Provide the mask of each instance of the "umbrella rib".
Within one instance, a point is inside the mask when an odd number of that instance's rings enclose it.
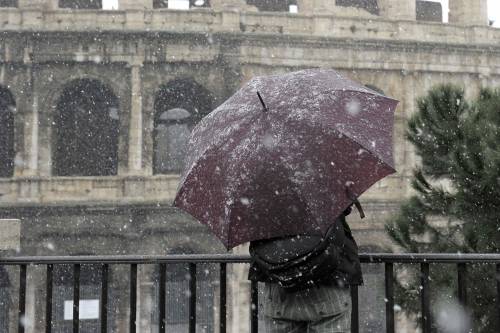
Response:
[[[206,155],[206,153],[210,150],[217,149],[221,146],[226,143],[230,140],[230,136],[224,140],[222,137],[216,144],[207,144],[207,146],[201,151],[199,151],[197,155],[198,157],[192,159],[198,161],[200,156]],[[188,168],[189,168],[185,173],[183,177],[181,177],[179,184],[180,187],[182,183],[185,179],[186,179],[193,169],[197,162],[193,162]],[[194,130],[191,132],[191,136],[188,144],[192,144],[191,141]],[[252,120],[256,117],[253,117],[247,121],[250,123],[252,122]],[[202,124],[201,122],[196,126],[200,126]],[[189,155],[189,152],[186,154]],[[226,110],[230,110],[232,109],[228,109]]]
[[[264,102],[264,101],[259,92],[258,90],[257,93],[257,94],[260,101],[263,107],[263,111],[266,112],[268,112],[268,109],[265,103]]]

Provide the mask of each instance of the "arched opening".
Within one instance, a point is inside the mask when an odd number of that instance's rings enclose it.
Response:
[[[204,116],[212,110],[213,100],[212,94],[206,89],[192,79],[179,79],[168,82],[166,85],[161,86],[156,96],[154,106],[155,110],[153,140],[153,174],[178,173],[182,168],[190,132],[194,125]]]
[[[14,140],[14,124],[15,102],[14,98],[8,89],[0,87],[0,164],[0,177],[12,177],[14,172],[14,161],[15,157]]]
[[[59,0],[59,8],[81,9],[102,9],[102,0]]]
[[[118,162],[118,145],[120,112],[118,99],[110,89],[97,80],[85,79],[79,79],[72,82],[64,89],[57,103],[57,110],[53,120],[55,141],[53,156],[53,174],[60,176],[99,176],[116,175]]]

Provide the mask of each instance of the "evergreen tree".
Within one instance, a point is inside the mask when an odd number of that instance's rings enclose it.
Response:
[[[416,148],[416,153],[421,159],[421,166],[415,171],[412,183],[415,194],[403,203],[397,216],[385,226],[391,238],[408,252],[421,253],[500,253],[500,90],[483,89],[477,99],[471,103],[465,102],[463,89],[450,85],[443,85],[433,89],[418,101],[418,110],[409,121],[406,136]],[[474,332],[497,332],[496,282],[494,265],[474,264],[467,267],[468,276],[467,285],[468,307],[474,321]],[[408,277],[404,283],[399,282],[396,289],[397,302],[414,314],[419,312],[420,278],[417,265],[406,265],[397,269],[401,273],[403,269]],[[430,264],[430,287],[434,305],[440,295],[457,296],[457,274],[454,265]],[[445,222],[440,224],[435,221]]]

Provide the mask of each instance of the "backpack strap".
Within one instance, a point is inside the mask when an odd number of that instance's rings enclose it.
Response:
[[[329,239],[332,235],[334,231],[334,226],[331,226],[328,230],[326,235],[324,236],[319,244],[309,252],[301,256],[284,262],[280,264],[273,264],[272,270],[282,270],[290,268],[292,266],[298,265],[310,259],[308,258],[315,256],[319,253],[325,250],[329,243]],[[257,254],[256,254],[254,259],[259,263],[269,265],[269,264],[266,260],[262,258]]]

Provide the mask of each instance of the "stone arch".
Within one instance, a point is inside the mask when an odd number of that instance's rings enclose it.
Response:
[[[15,141],[15,117],[16,105],[15,100],[10,90],[4,87],[0,86],[0,142],[2,143],[0,146],[0,177],[12,177],[14,173],[15,147],[14,139]]]
[[[118,98],[110,88],[99,80],[86,78],[72,80],[66,85],[59,96],[53,120],[53,142],[54,146],[52,164],[54,175],[63,176],[99,176],[116,175],[118,167],[118,147],[120,116],[120,111]]]
[[[212,110],[214,98],[211,92],[191,78],[181,78],[172,80],[161,86],[155,95],[154,106],[153,143],[153,174],[175,173],[180,172],[183,166],[183,161],[189,134],[194,125]]]
[[[106,87],[118,96],[123,92],[120,88],[120,85],[115,82],[101,72],[96,72],[91,74],[87,73],[65,73],[64,79],[59,79],[56,85],[51,85],[46,94],[41,99],[45,100],[44,106],[41,111],[52,116],[57,110],[57,105],[63,92],[71,85],[75,82],[82,80],[99,81]],[[123,108],[121,100],[118,100],[120,108],[121,110]]]

